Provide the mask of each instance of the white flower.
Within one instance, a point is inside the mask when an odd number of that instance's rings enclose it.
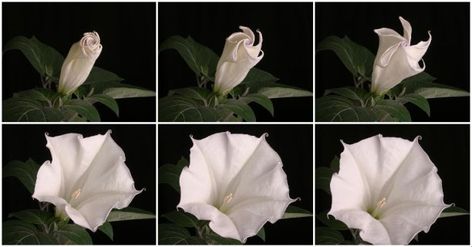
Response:
[[[374,30],[379,36],[379,46],[374,63],[372,78],[372,86],[371,91],[379,94],[383,94],[405,79],[424,71],[425,67],[425,64],[423,60],[423,67],[419,66],[419,62],[427,51],[432,39],[431,35],[428,31],[429,37],[428,41],[422,41],[415,45],[410,45],[411,41],[412,28],[409,22],[401,17],[399,17],[404,30],[404,35],[402,36],[392,29],[386,28],[382,28]]]
[[[86,32],[79,42],[74,43],[70,49],[68,54],[62,65],[59,83],[58,92],[65,94],[71,94],[83,83],[84,83],[93,67],[96,60],[99,56],[102,50],[102,46],[100,43],[100,38],[97,32]]]
[[[79,134],[71,133],[53,137],[46,136],[47,144],[52,156],[52,162],[45,161],[38,171],[33,198],[43,202],[50,202],[56,206],[56,215],[71,218],[76,224],[94,231],[105,222],[110,212],[113,208],[121,209],[127,207],[135,196],[141,192],[135,189],[133,180],[129,170],[125,163],[125,155],[123,151],[110,136],[111,130],[104,135],[97,135],[84,138]]]
[[[231,91],[235,87],[244,80],[251,68],[252,68],[262,59],[264,54],[261,49],[263,38],[261,32],[257,31],[259,34],[259,41],[257,45],[254,45],[255,40],[255,36],[251,29],[243,26],[238,27],[243,31],[231,34],[226,40],[223,52],[218,62],[216,74],[214,91],[224,95]]]
[[[349,228],[360,229],[360,237],[365,241],[375,244],[407,244],[421,231],[427,232],[443,210],[448,207],[443,201],[443,193],[441,180],[437,173],[437,169],[428,156],[418,143],[418,137],[412,142],[399,138],[377,135],[350,145],[343,143],[344,149],[340,158],[340,168],[339,173],[333,175],[331,180],[332,206],[328,214],[345,223]]]
[[[239,240],[244,243],[247,238],[256,235],[267,221],[274,223],[281,218],[289,204],[294,201],[289,196],[289,190],[286,175],[282,168],[282,162],[279,156],[267,143],[264,135],[259,138],[243,134],[232,134],[228,132],[214,134],[201,140],[192,139],[193,143],[191,150],[189,167],[184,168],[180,177],[181,198],[178,207],[196,216],[199,220],[208,220],[210,228],[220,236]]]

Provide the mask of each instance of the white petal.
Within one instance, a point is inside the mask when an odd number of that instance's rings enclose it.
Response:
[[[345,151],[341,154],[340,165],[340,172],[334,175],[331,180],[332,206],[329,213],[345,223],[351,228],[361,229],[364,235],[363,239],[374,244],[408,244],[416,234],[422,231],[427,232],[444,208],[448,206],[443,201],[442,185],[435,166],[418,143],[417,139],[412,142],[399,138],[386,138],[378,135],[350,145],[345,145]],[[371,228],[372,220],[377,221],[389,235],[389,241],[379,232],[379,227]],[[366,212],[369,217],[359,216],[359,210]],[[367,212],[373,213],[374,209],[377,220]]]
[[[53,137],[47,137],[47,146],[50,150],[53,160],[51,164],[47,161],[41,167],[38,172],[33,197],[41,201],[46,201],[52,203],[56,206],[56,211],[67,214],[75,223],[94,231],[105,221],[112,208],[120,209],[128,206],[134,196],[142,192],[135,189],[133,180],[129,170],[124,162],[125,158],[124,152],[112,139],[109,131],[104,135],[98,135],[85,138],[78,134],[69,134]]]
[[[264,136],[258,138],[242,134],[233,134],[227,133],[218,133],[201,140],[195,140],[191,151],[189,168],[184,168],[180,178],[181,194],[181,200],[178,206],[188,212],[194,214],[197,218],[210,220],[208,214],[221,220],[220,215],[202,210],[202,204],[207,204],[229,218],[235,227],[229,227],[224,217],[224,223],[218,222],[209,225],[213,230],[223,236],[237,239],[243,242],[249,237],[255,235],[268,220],[273,223],[282,217],[288,205],[295,200],[290,198],[286,175],[283,171],[280,157],[267,143]],[[218,229],[219,225],[224,225],[223,229]]]
[[[349,228],[354,229],[360,229],[360,235],[363,240],[368,242],[372,244],[378,244],[385,245],[392,244],[389,234],[386,229],[381,223],[363,210],[346,208],[348,209],[331,212],[329,214],[334,216],[337,219],[345,223]]]
[[[404,38],[406,39],[408,45],[410,45],[411,40],[412,28],[410,23],[406,20],[400,16],[399,19],[401,22],[403,29],[404,34]]]

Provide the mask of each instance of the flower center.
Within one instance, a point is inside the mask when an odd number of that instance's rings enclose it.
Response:
[[[229,205],[231,202],[233,198],[233,194],[231,193],[230,193],[225,196],[221,205],[219,208],[220,211],[224,213],[229,209]]]
[[[80,196],[81,192],[81,189],[80,188],[76,190],[71,194],[71,201],[76,199]]]
[[[369,209],[368,212],[370,214],[376,219],[379,219],[380,217],[381,212],[380,212],[383,207],[384,207],[387,202],[386,197],[384,197],[379,201],[378,201],[375,208],[373,209]]]

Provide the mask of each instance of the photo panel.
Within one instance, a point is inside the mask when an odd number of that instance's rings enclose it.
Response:
[[[154,245],[156,241],[156,180],[155,176],[156,172],[156,129],[154,125],[3,125],[3,147],[2,214],[3,244],[126,244],[131,245],[141,244]]]
[[[470,240],[470,147],[470,128],[468,124],[453,125],[335,125],[317,125],[315,130],[316,136],[315,146],[316,162],[316,244],[333,244],[340,242],[351,244],[367,243],[382,244],[459,244],[468,245]],[[358,228],[360,232],[354,229],[350,232],[348,228]]]
[[[308,122],[313,120],[313,3],[250,3],[246,2],[228,3],[170,3],[158,3],[159,86],[159,122],[208,122],[225,121]]]
[[[470,86],[470,8],[469,2],[453,3],[392,3],[387,2],[377,3],[364,2],[360,3],[334,3],[324,2],[315,4],[316,18],[315,35],[316,54],[315,58],[316,122],[372,122],[376,121],[397,122],[468,122],[470,118],[469,96]]]
[[[180,233],[180,241],[192,244],[242,244],[300,244],[311,245],[313,241],[313,220],[312,216],[313,198],[313,138],[312,125],[159,125],[158,136],[159,173],[158,186],[159,196],[158,215],[164,215],[158,219],[159,244],[172,244],[172,239],[164,237],[174,232]],[[185,225],[189,220],[194,223]]]
[[[68,121],[73,122],[86,121],[97,122],[101,121],[114,122],[152,122],[156,120],[155,94],[156,88],[156,3],[93,3],[89,2],[49,3],[45,2],[35,3],[2,3],[3,19],[2,35],[3,43],[3,122],[20,122]]]

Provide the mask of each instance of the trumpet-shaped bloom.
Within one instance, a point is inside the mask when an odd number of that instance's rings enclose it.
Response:
[[[125,163],[125,155],[123,151],[110,136],[111,130],[104,135],[97,135],[84,138],[79,134],[71,133],[53,137],[46,136],[47,144],[52,156],[52,162],[45,161],[38,171],[33,198],[43,202],[48,202],[56,205],[56,215],[72,219],[76,224],[94,231],[105,222],[112,208],[121,209],[127,207],[135,196],[141,192],[135,189],[133,180],[129,170]]]
[[[258,31],[259,35],[259,41],[257,45],[254,45],[255,40],[255,36],[251,29],[240,25],[240,29],[244,32],[239,32],[231,34],[226,40],[223,52],[218,62],[216,74],[214,91],[220,94],[225,95],[244,80],[251,68],[252,68],[262,59],[264,54],[261,49],[263,40],[262,33]]]
[[[208,220],[210,228],[222,237],[232,238],[244,242],[249,237],[256,235],[267,221],[273,223],[282,218],[283,214],[290,203],[294,201],[289,195],[289,189],[286,176],[282,168],[282,162],[279,156],[267,143],[264,135],[259,138],[250,135],[225,133],[223,132],[214,134],[201,140],[192,139],[193,143],[191,150],[189,167],[184,168],[180,177],[181,198],[178,207],[196,216],[199,220]]]
[[[65,94],[72,94],[79,86],[83,84],[89,75],[93,67],[96,60],[99,56],[102,50],[102,46],[100,43],[100,38],[97,32],[86,32],[81,40],[73,44],[69,51],[69,52],[62,65],[59,83],[58,92]]]
[[[350,228],[360,229],[360,237],[365,241],[375,244],[407,244],[421,231],[427,232],[443,210],[448,207],[443,201],[443,193],[441,180],[437,173],[437,169],[428,156],[418,143],[418,137],[412,142],[404,139],[377,135],[350,145],[343,143],[344,149],[341,155],[339,173],[333,175],[330,186],[332,194],[332,205],[328,214],[343,222]]]
[[[425,67],[424,61],[422,68],[419,64],[419,62],[427,51],[432,39],[431,35],[428,31],[429,37],[428,41],[422,41],[415,45],[410,45],[411,41],[412,28],[409,22],[401,17],[399,17],[404,30],[404,35],[402,36],[392,29],[386,28],[382,28],[374,30],[379,35],[379,47],[374,62],[372,78],[372,86],[371,91],[379,94],[383,94],[405,79],[424,71]]]

